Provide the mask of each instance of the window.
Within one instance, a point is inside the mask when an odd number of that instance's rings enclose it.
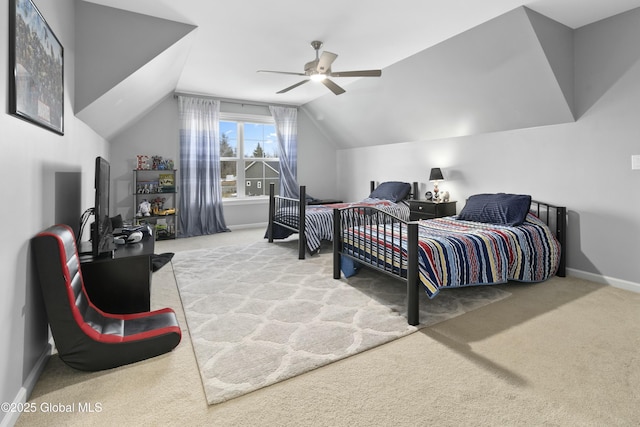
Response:
[[[222,194],[224,199],[253,197],[268,195],[270,182],[276,183],[275,188],[279,189],[280,166],[278,152],[278,145],[275,125],[270,117],[241,120],[226,119],[222,116],[219,123]]]

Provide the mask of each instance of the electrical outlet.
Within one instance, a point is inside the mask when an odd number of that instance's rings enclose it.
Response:
[[[632,155],[631,158],[631,166],[632,170],[636,170],[640,169],[640,155]]]

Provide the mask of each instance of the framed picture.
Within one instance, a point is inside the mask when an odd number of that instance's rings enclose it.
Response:
[[[175,191],[174,173],[169,173],[167,174],[159,174],[159,185],[162,192],[171,192]]]
[[[64,87],[63,70],[64,66],[63,47],[37,8],[31,0],[10,0],[10,39],[9,43],[10,79],[10,114],[62,135],[64,134]]]

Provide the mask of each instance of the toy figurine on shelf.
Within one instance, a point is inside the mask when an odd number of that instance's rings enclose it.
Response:
[[[160,164],[161,164],[163,159],[162,156],[154,155],[156,156],[152,156],[152,168],[153,170],[157,170],[160,169]]]
[[[151,214],[151,205],[145,198],[139,205],[139,209],[137,213],[137,217],[150,216]]]
[[[160,213],[163,209],[166,198],[157,197],[151,201],[152,205],[151,206],[151,210],[154,215],[159,215]]]

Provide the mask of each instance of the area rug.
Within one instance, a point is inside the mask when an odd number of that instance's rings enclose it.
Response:
[[[348,279],[332,279],[332,255],[329,250],[303,260],[297,260],[296,241],[269,243],[265,241],[251,244],[194,250],[175,253],[172,263],[189,330],[208,403],[216,404],[284,380],[412,333],[419,329],[456,316],[507,297],[510,293],[492,286],[454,289],[443,291],[432,301],[425,297],[421,301],[420,325],[416,327],[407,324],[405,303],[406,285],[385,275],[365,269]]]

